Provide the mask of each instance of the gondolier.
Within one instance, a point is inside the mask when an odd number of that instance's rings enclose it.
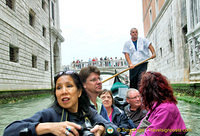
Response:
[[[130,31],[131,39],[124,44],[123,52],[128,63],[128,66],[131,68],[129,72],[130,82],[130,88],[134,88],[138,89],[138,84],[140,80],[140,77],[141,73],[147,70],[147,66],[148,62],[146,62],[140,65],[136,66],[135,65],[140,62],[148,58],[149,58],[149,50],[150,50],[152,54],[151,59],[155,58],[156,56],[156,54],[153,46],[152,45],[148,40],[144,38],[138,37],[138,31],[136,28],[132,28]]]

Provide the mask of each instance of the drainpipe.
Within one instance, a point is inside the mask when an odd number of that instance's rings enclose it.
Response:
[[[52,61],[52,50],[51,37],[52,39],[51,34],[51,0],[48,0],[49,6],[49,36],[50,50],[50,67],[51,81],[51,89],[53,89],[53,73],[52,64],[53,66]]]

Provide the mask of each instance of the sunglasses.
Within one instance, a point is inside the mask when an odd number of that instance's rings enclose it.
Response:
[[[58,78],[63,75],[76,75],[74,71],[59,71],[61,72],[57,72],[54,77],[54,79],[56,82]]]
[[[63,75],[71,75],[77,79],[81,82],[80,78],[78,74],[79,73],[77,73],[73,71],[61,71],[59,72],[56,73],[58,74],[54,74],[57,76],[54,76],[54,81],[56,85],[56,83],[57,79]]]
[[[70,75],[76,73],[73,71],[61,71],[56,74],[58,77],[58,75],[62,75],[65,74]]]

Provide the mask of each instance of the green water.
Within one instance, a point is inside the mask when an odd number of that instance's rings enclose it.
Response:
[[[2,136],[5,128],[8,124],[16,120],[21,120],[25,118],[31,117],[36,112],[46,108],[49,107],[52,102],[52,98],[50,96],[46,98],[36,98],[29,100],[12,104],[6,104],[0,105],[0,136]]]
[[[186,135],[191,136],[199,136],[200,124],[200,106],[195,104],[188,103],[183,101],[179,101],[178,103],[178,107],[181,113],[181,115],[186,125],[187,129],[191,129],[191,132],[190,132]]]
[[[38,111],[39,111],[45,108],[49,107],[52,102],[52,98],[51,97],[48,97],[44,98],[36,98],[13,104],[8,104],[0,105],[0,136],[3,135],[3,131],[6,126],[10,123],[16,120],[20,120],[31,116]],[[178,106],[179,109],[187,127],[187,128],[191,129],[191,132],[188,133],[188,136],[197,136],[199,135],[198,132],[200,129],[200,106],[198,105],[187,103],[183,101],[179,101]]]

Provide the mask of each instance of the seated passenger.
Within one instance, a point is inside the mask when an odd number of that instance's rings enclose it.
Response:
[[[142,109],[142,108],[141,104],[142,106],[141,97],[139,91],[133,88],[129,88],[131,89],[128,89],[126,96],[126,100],[128,104],[124,109],[125,112],[129,119],[131,119],[134,123],[136,127],[138,126],[140,122],[145,116],[147,112],[146,110]]]
[[[101,115],[108,121],[109,121],[105,107],[103,105],[101,100],[98,96],[102,91],[102,82],[100,76],[101,73],[99,69],[95,66],[90,66],[82,68],[80,72],[79,73],[81,80],[88,96],[90,100],[90,106],[97,110],[97,112]]]
[[[121,135],[125,135],[129,133],[130,131],[130,129],[135,128],[135,126],[133,122],[131,121],[133,120],[129,120],[127,116],[125,115],[124,111],[123,111],[114,105],[113,102],[114,100],[113,99],[112,92],[108,90],[104,89],[103,92],[100,93],[99,96],[102,100],[102,102],[105,107],[107,111],[108,116],[111,122],[113,122],[116,126],[120,127],[118,129],[118,131],[122,131],[120,133]]]
[[[142,120],[137,129],[138,131],[133,132],[132,136],[181,136],[185,136],[186,134],[186,127],[179,110],[177,106],[176,107],[177,101],[173,93],[173,92],[172,88],[168,82],[166,77],[161,74],[157,72],[147,72],[142,75],[140,83],[140,88],[139,88],[142,98],[144,106],[148,111],[148,112],[144,119]]]
[[[90,102],[85,90],[77,73],[70,71],[62,72],[58,74],[58,75],[54,77],[55,84],[54,95],[54,102],[52,107],[43,110],[38,112],[31,117],[20,121],[16,121],[7,126],[5,129],[3,136],[18,136],[23,134],[29,136],[46,135],[50,136],[53,135],[60,136],[67,135],[81,136],[84,132],[93,133],[97,136],[104,135],[107,129],[111,129],[114,131],[108,131],[114,136],[118,135],[117,128],[114,124],[105,120],[102,116],[98,114],[96,110],[90,107]],[[85,125],[87,129],[83,129]]]

